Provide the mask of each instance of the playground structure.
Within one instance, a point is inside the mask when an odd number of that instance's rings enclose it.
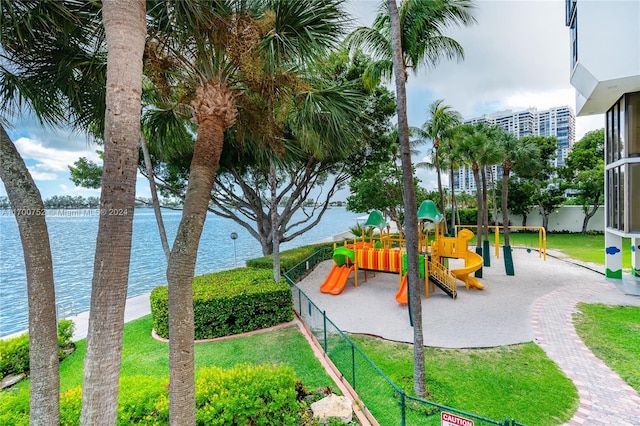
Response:
[[[444,218],[432,201],[427,200],[422,203],[418,212],[419,225],[419,270],[421,279],[425,279],[425,296],[429,298],[429,290],[434,291],[437,286],[454,300],[457,295],[457,280],[464,282],[466,288],[483,289],[483,285],[471,274],[483,267],[483,260],[481,256],[468,250],[468,242],[475,235],[471,230],[464,229],[457,233],[456,237],[444,237]],[[368,271],[394,273],[399,274],[399,288],[395,299],[402,304],[408,304],[408,285],[405,242],[400,232],[396,237],[390,233],[389,227],[379,211],[372,211],[363,227],[363,235],[352,242],[346,240],[343,246],[334,247],[334,266],[320,288],[321,292],[337,295],[343,291],[350,275],[354,272],[354,286],[358,287],[358,270],[363,269],[366,282]],[[460,259],[464,261],[464,267],[449,270],[446,265],[449,259]],[[430,227],[434,232],[431,242],[429,232]]]

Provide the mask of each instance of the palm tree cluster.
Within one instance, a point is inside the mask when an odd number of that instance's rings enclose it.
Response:
[[[476,203],[478,207],[477,229],[478,233],[476,252],[481,253],[487,252],[489,219],[488,186],[493,183],[495,195],[495,181],[493,177],[493,166],[500,166],[495,169],[501,171],[501,206],[505,251],[510,251],[509,238],[508,200],[509,176],[516,166],[523,174],[538,169],[542,161],[538,145],[530,138],[518,139],[500,127],[483,121],[473,124],[462,124],[461,115],[450,106],[444,104],[444,100],[436,100],[428,107],[427,120],[417,134],[418,139],[422,142],[432,141],[432,162],[438,176],[438,187],[441,203],[441,210],[445,211],[446,207],[440,175],[443,167],[449,170],[450,175],[449,180],[452,197],[451,232],[455,226],[456,201],[454,183],[454,170],[462,166],[467,166],[472,170],[476,188]],[[488,253],[484,253],[486,262]],[[485,247],[483,250],[483,238]]]

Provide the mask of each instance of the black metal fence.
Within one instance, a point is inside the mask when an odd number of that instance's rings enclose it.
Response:
[[[296,284],[319,263],[331,258],[331,249],[324,249],[317,252],[283,275],[292,287],[294,309],[314,335],[329,358],[359,396],[367,409],[381,425],[441,425],[446,424],[476,426],[496,425],[509,426],[525,426],[512,419],[494,420],[412,396],[398,386],[341,330],[327,317],[326,312],[321,310]]]

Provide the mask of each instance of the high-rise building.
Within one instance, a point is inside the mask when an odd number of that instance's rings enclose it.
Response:
[[[571,69],[570,80],[576,91],[576,109],[578,116],[605,113],[605,256],[606,276],[629,293],[640,294],[640,24],[640,1],[611,1],[603,2],[566,0],[566,24],[571,30]],[[622,267],[623,237],[631,238],[631,274],[626,274]]]
[[[575,141],[575,116],[572,109],[567,106],[562,106],[540,111],[535,108],[531,108],[521,111],[514,112],[510,110],[502,111],[465,120],[465,124],[474,124],[484,122],[499,126],[519,139],[526,136],[555,136],[558,140],[558,152],[555,160],[556,166],[563,166],[568,153]],[[454,175],[454,189],[459,192],[474,192],[476,187],[471,170],[463,165]],[[499,166],[491,166],[490,173],[496,180],[501,178],[502,171]]]

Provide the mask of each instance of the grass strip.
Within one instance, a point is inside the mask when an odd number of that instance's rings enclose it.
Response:
[[[622,306],[609,306],[601,304],[591,304],[581,303],[577,305],[580,312],[575,313],[573,317],[576,330],[579,336],[591,351],[622,378],[627,383],[640,393],[640,307]]]

